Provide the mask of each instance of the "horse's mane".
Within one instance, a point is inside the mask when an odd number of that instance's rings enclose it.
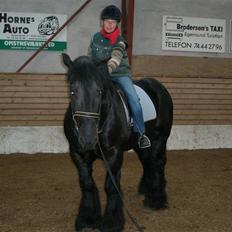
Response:
[[[73,61],[73,65],[71,70],[70,70],[73,75],[70,75],[71,80],[69,81],[74,82],[77,80],[84,85],[87,84],[95,79],[94,77],[96,76],[96,68],[94,64],[91,59],[87,56],[80,56]]]
[[[78,82],[83,86],[89,86],[90,83],[94,81],[100,86],[103,88],[110,88],[112,84],[110,80],[106,61],[103,61],[99,63],[94,62],[89,56],[80,56],[73,61],[73,66],[72,73],[75,75],[71,75],[71,82],[76,80],[77,77],[78,78]],[[73,81],[72,78],[75,78]]]

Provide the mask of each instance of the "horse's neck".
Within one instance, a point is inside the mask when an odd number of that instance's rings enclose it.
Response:
[[[124,113],[124,108],[120,95],[119,95],[117,87],[112,83],[112,85],[108,90],[107,88],[106,100],[108,107],[107,105],[107,110],[108,114],[113,114],[116,120],[120,123],[121,123]]]
[[[119,106],[121,102],[120,97],[118,93],[118,89],[114,83],[112,82],[110,83],[112,84],[108,86],[107,91],[108,101],[115,104],[117,106],[118,104]]]

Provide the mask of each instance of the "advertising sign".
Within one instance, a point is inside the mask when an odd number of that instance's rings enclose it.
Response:
[[[49,38],[51,36],[63,25],[67,18],[67,15],[28,13],[1,12],[0,13],[0,49],[23,50],[35,50],[42,46]],[[62,51],[66,49],[67,45],[67,33],[65,28],[43,49],[50,51]]]
[[[221,53],[225,52],[226,21],[223,19],[196,18],[192,17],[170,16],[163,16],[162,35],[162,49],[165,50],[186,51],[197,52],[212,52]]]
[[[232,20],[230,20],[230,37],[229,41],[230,45],[230,52],[232,52]]]

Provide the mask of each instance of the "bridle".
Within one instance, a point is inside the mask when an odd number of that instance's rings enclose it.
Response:
[[[91,112],[81,111],[76,111],[73,113],[73,117],[75,120],[75,117],[82,117],[91,118],[95,118],[99,120],[100,118],[100,112],[98,113]]]
[[[101,107],[101,101],[100,103],[98,112],[94,112],[82,111],[75,111],[73,112],[72,110],[72,116],[75,126],[76,130],[79,131],[79,129],[76,118],[74,117],[81,117],[86,118],[97,119],[98,123],[97,121],[97,130],[98,134],[101,133],[101,130],[99,130],[100,117]]]

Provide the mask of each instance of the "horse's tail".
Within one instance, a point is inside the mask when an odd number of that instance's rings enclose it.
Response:
[[[156,123],[156,129],[157,129],[163,133],[164,133],[165,137],[170,135],[173,119],[173,102],[170,94],[166,88],[162,83],[155,79],[151,78],[144,78],[144,79],[140,81],[137,83],[140,87],[144,89],[145,91],[150,97],[155,106],[157,114]]]

